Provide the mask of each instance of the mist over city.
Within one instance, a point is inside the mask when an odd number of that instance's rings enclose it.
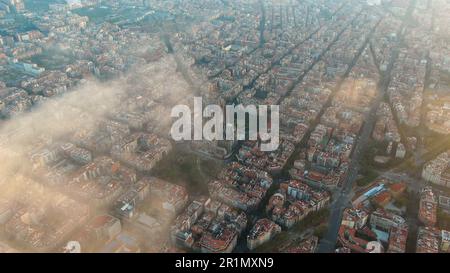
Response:
[[[319,253],[450,253],[450,61],[450,0],[20,0],[0,0],[0,253],[214,253],[218,254]],[[272,258],[252,256],[254,260],[227,260],[223,267],[274,267]],[[179,268],[211,269],[217,264],[208,259],[186,260],[184,256],[172,266]],[[223,120],[227,107],[244,108],[244,114],[234,113]],[[267,122],[258,118],[262,107],[269,109]]]

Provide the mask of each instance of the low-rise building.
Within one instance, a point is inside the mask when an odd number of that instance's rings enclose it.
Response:
[[[390,231],[389,238],[388,250],[386,251],[389,253],[405,253],[406,249],[406,245],[408,233],[408,228],[405,226],[401,227],[392,227]]]
[[[441,252],[450,253],[450,232],[446,230],[442,230],[441,233],[441,239],[440,250]]]
[[[277,234],[281,231],[281,227],[267,218],[263,218],[258,220],[250,231],[247,237],[247,246],[251,251],[266,242],[270,240]]]
[[[437,201],[434,193],[433,192],[431,187],[426,187],[422,189],[421,194],[420,200],[419,213],[418,217],[421,222],[428,226],[433,226],[436,224],[437,220]]]
[[[416,246],[416,253],[438,253],[439,251],[440,231],[432,227],[420,227],[418,231],[418,234]]]
[[[450,187],[450,152],[447,151],[439,155],[434,159],[426,163],[422,171],[422,178],[428,181],[441,186]]]
[[[373,228],[384,230],[384,231],[389,232],[393,227],[397,228],[402,227],[406,225],[406,223],[405,219],[400,216],[393,213],[388,212],[382,209],[378,209],[370,215],[370,223]]]

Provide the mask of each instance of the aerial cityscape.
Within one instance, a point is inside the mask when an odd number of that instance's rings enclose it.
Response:
[[[450,0],[0,0],[0,253],[413,253],[450,253]],[[228,106],[241,107],[246,113],[228,113]],[[215,120],[219,109],[224,119]],[[187,137],[178,140],[174,133]]]

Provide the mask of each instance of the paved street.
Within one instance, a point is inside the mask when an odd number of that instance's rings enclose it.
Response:
[[[352,155],[347,177],[340,191],[337,201],[333,202],[330,208],[330,214],[328,227],[328,231],[324,238],[320,242],[317,252],[322,253],[327,253],[334,252],[337,241],[339,229],[342,217],[343,211],[345,208],[351,206],[350,202],[352,187],[357,178],[359,168],[358,163],[362,153],[367,145],[373,128],[376,121],[376,111],[380,103],[383,101],[384,95],[391,79],[391,72],[396,59],[398,58],[399,50],[397,49],[393,51],[393,56],[386,72],[382,75],[379,85],[379,92],[377,97],[373,102],[370,112],[367,114],[363,128]],[[405,16],[402,24],[397,33],[402,33],[405,28],[405,22],[410,17],[416,2],[412,1]],[[400,36],[400,42],[402,39]]]

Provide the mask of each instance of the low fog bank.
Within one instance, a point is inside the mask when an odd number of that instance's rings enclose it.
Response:
[[[53,222],[62,221],[57,217],[50,219],[54,215],[47,212],[50,206],[55,206],[55,196],[75,200],[74,209],[81,210],[82,202],[56,187],[49,186],[46,179],[34,171],[36,164],[33,160],[33,156],[62,143],[74,143],[73,139],[80,135],[95,135],[99,131],[113,131],[110,141],[114,144],[120,144],[130,135],[136,132],[151,133],[167,139],[171,124],[170,111],[173,105],[191,100],[193,93],[189,85],[178,71],[176,63],[172,56],[165,56],[158,61],[131,69],[127,74],[119,78],[105,82],[91,80],[60,96],[52,98],[35,107],[32,111],[5,121],[0,126],[0,194],[0,206],[9,206],[14,213],[10,221],[16,221],[20,224],[43,230],[54,232]],[[39,221],[28,221],[22,216],[15,220],[16,214],[20,216],[24,211],[31,210],[35,211],[34,207],[39,207],[43,210]],[[136,117],[145,124],[136,129],[121,118],[128,115]],[[97,212],[95,207],[90,207],[89,218],[108,211],[108,205]],[[108,151],[90,151],[93,159],[103,156],[111,156]],[[17,241],[7,236],[1,235],[0,241],[6,240],[13,244]],[[125,129],[115,134],[115,129],[106,129],[115,126]],[[69,222],[77,229],[85,223]],[[53,161],[44,168],[54,168]],[[71,215],[62,216],[63,220]],[[66,177],[67,181],[73,177]],[[24,249],[30,249],[28,245]]]

